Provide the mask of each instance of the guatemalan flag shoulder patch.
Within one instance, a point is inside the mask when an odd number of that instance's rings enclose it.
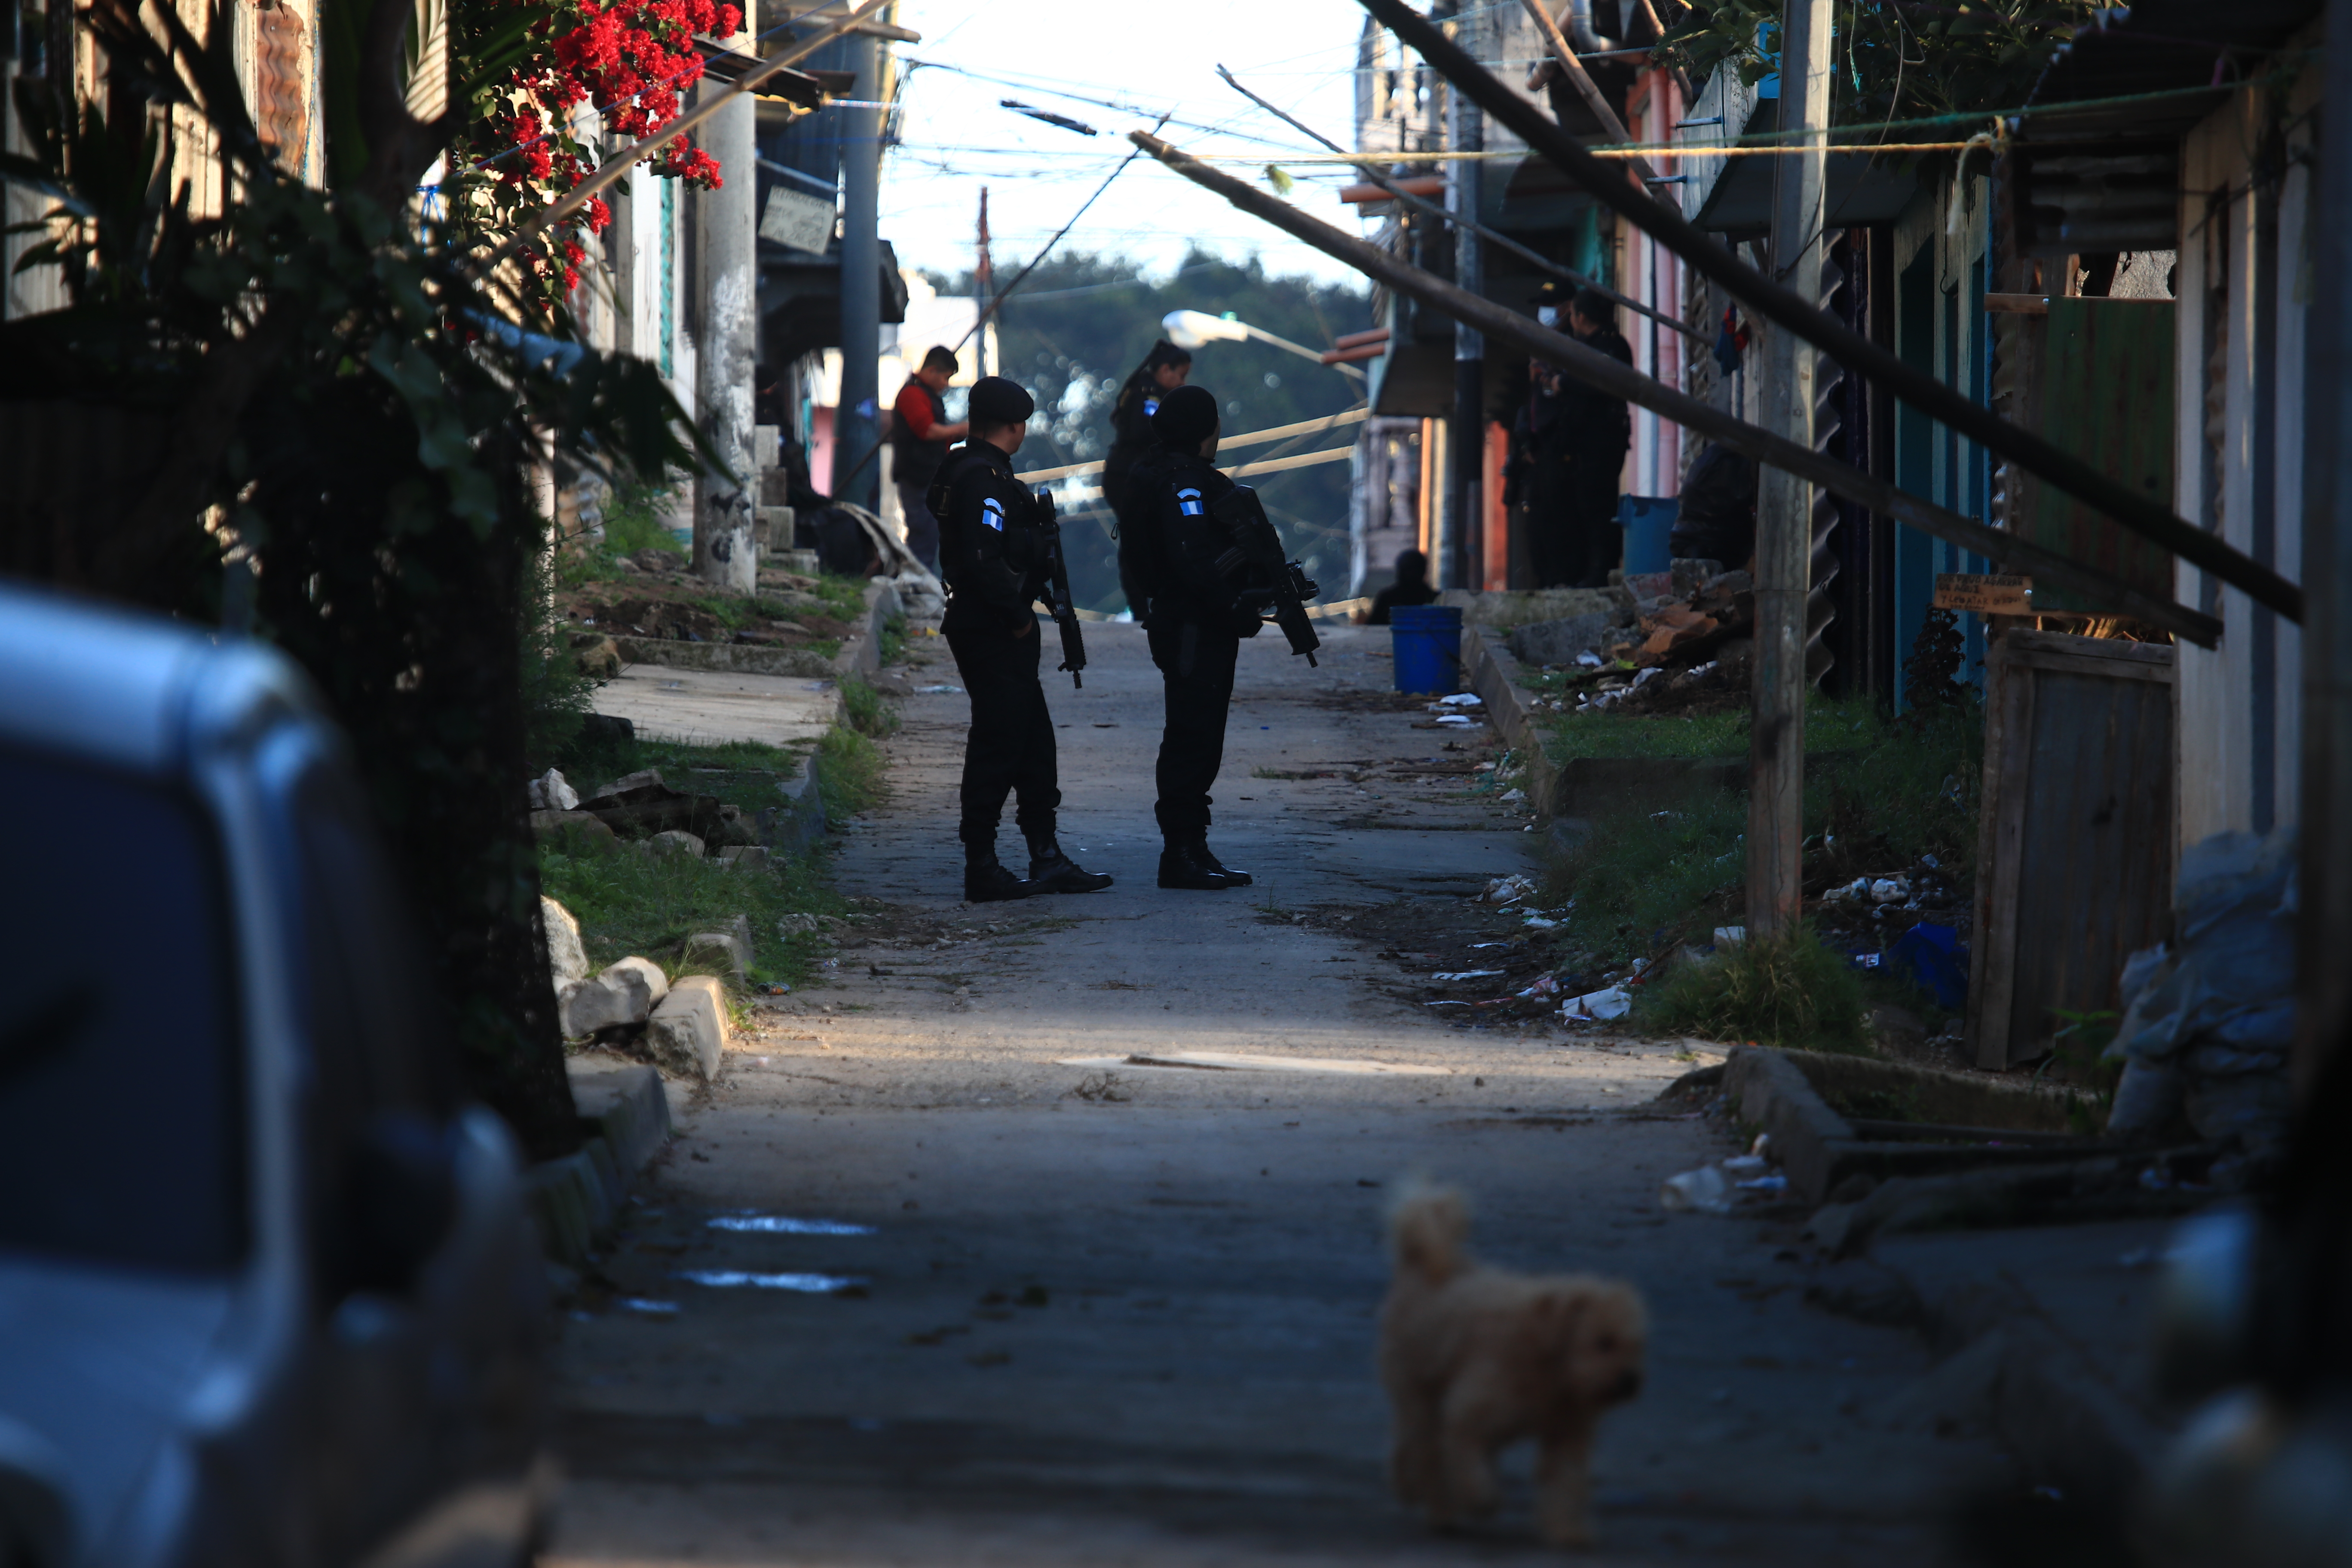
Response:
[[[1004,531],[1006,515],[1003,503],[993,497],[984,499],[982,505],[983,513],[982,521],[989,527],[1000,532]]]
[[[1183,516],[1195,517],[1205,515],[1202,500],[1202,492],[1197,489],[1181,488],[1176,492],[1181,512]]]

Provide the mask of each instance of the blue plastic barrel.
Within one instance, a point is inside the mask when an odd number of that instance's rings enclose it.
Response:
[[[1393,607],[1391,611],[1392,645],[1396,688],[1400,692],[1449,695],[1460,690],[1462,611],[1455,606],[1427,605]]]
[[[1622,569],[1626,575],[1668,571],[1671,567],[1671,531],[1678,517],[1679,499],[1622,495],[1618,521],[1624,531]]]

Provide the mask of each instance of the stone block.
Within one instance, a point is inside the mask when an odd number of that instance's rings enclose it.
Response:
[[[706,841],[697,835],[679,829],[670,829],[654,835],[646,842],[649,852],[657,855],[671,855],[702,858],[706,853]]]
[[[541,895],[541,912],[553,983],[559,991],[568,983],[586,978],[590,970],[577,921],[558,901]]]
[[[687,967],[701,963],[721,963],[738,988],[746,982],[751,961],[751,951],[747,931],[730,929],[720,931],[698,932],[687,938],[682,961]]]
[[[543,776],[530,781],[528,789],[529,804],[533,810],[549,809],[566,812],[577,809],[580,804],[579,796],[558,770],[550,769]]]
[[[767,869],[770,865],[770,851],[764,845],[729,846],[719,850],[716,858],[730,868],[740,870],[755,870]]]
[[[609,1147],[625,1182],[656,1153],[671,1134],[667,1099],[658,1072],[651,1067],[633,1066],[609,1069],[575,1061],[567,1065],[577,1111],[583,1120],[594,1123],[602,1139]]]
[[[647,1046],[656,1063],[668,1072],[710,1081],[719,1075],[728,1037],[728,1016],[724,993],[718,980],[704,974],[682,977],[653,1012],[647,1033]]]
[[[667,979],[661,967],[651,960],[630,955],[602,971],[598,978],[613,984],[632,984],[642,987],[646,994],[646,1013],[663,999],[669,988]]]
[[[653,1004],[642,981],[634,975],[625,975],[611,983],[603,979],[582,979],[568,984],[558,990],[559,1022],[564,1037],[575,1038],[593,1035],[602,1030],[643,1023],[649,1017]]]
[[[542,838],[578,834],[599,847],[617,843],[617,837],[611,826],[595,815],[585,811],[567,811],[550,808],[534,810],[530,815],[534,834]]]

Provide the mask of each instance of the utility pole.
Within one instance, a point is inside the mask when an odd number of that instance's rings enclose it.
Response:
[[[696,574],[729,591],[750,595],[757,589],[758,552],[755,538],[754,385],[759,323],[756,304],[757,148],[754,100],[746,93],[728,101],[702,128],[702,146],[721,164],[721,185],[697,195],[703,331],[698,363],[697,395],[699,422],[718,461],[701,476],[694,517],[693,562]],[[725,83],[706,76],[698,90],[709,94],[723,89]],[[749,53],[749,35],[739,33],[735,45]]]
[[[995,292],[988,216],[988,190],[984,184],[980,191],[975,279],[975,310],[985,310],[988,301],[993,299]],[[988,323],[983,321],[976,330],[974,353],[979,375],[984,376],[995,374],[997,369],[990,363],[989,347],[990,338]]]
[[[878,236],[878,169],[882,111],[877,108],[852,107],[842,110],[843,236],[840,249],[841,382],[839,405],[835,413],[834,470],[835,499],[878,510],[878,358],[880,319],[880,258]],[[878,103],[882,90],[880,43],[870,35],[851,34],[848,51],[858,102]]]
[[[1478,591],[1484,586],[1485,355],[1483,333],[1458,321],[1454,327],[1454,392],[1448,483],[1450,517],[1444,586]],[[1481,164],[1473,158],[1447,163],[1445,196],[1448,212],[1454,219],[1455,283],[1471,293],[1483,293],[1482,241],[1476,230],[1481,195]],[[1473,153],[1483,149],[1484,110],[1459,92],[1448,90],[1449,142],[1454,150]],[[1458,24],[1465,31],[1476,24]]]
[[[1759,489],[1749,810],[1747,835],[1747,929],[1749,941],[1769,941],[1792,932],[1801,918],[1805,677],[1805,611],[1810,584],[1813,486],[1775,468],[1766,468]],[[1809,297],[1817,292],[1822,264],[1823,188],[1831,51],[1831,0],[1787,0],[1780,34],[1780,130],[1803,136],[1804,153],[1774,159],[1776,180],[1771,265],[1778,280]],[[1793,333],[1775,325],[1766,337],[1763,424],[1807,449],[1813,446],[1818,353]]]

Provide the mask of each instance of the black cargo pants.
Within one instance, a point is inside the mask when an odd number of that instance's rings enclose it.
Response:
[[[1165,839],[1172,845],[1202,837],[1211,824],[1209,790],[1220,769],[1240,637],[1227,629],[1167,616],[1154,616],[1147,630],[1151,658],[1164,678],[1165,725],[1156,771],[1158,822]]]
[[[950,630],[944,635],[971,703],[971,716],[961,781],[960,839],[969,847],[992,847],[1006,796],[1017,795],[1015,822],[1025,837],[1051,837],[1059,802],[1055,739],[1040,679],[1041,633],[1034,628],[1022,637],[991,630]]]

